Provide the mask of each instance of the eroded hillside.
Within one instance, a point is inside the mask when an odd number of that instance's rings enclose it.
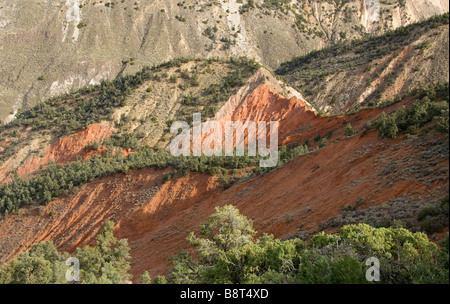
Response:
[[[89,145],[94,146],[102,144],[111,136],[110,144],[126,149],[131,149],[146,145],[161,147],[167,146],[171,135],[168,131],[172,122],[176,120],[192,121],[192,113],[200,112],[205,119],[213,117],[229,96],[237,92],[239,88],[247,82],[252,87],[261,83],[271,75],[267,70],[264,75],[255,72],[259,69],[259,65],[253,61],[241,58],[227,61],[213,59],[209,60],[175,60],[153,68],[145,68],[133,76],[125,76],[112,82],[104,82],[97,86],[84,88],[76,92],[54,98],[34,108],[19,115],[16,120],[0,129],[0,183],[17,171],[20,176],[28,175],[37,170],[45,168],[50,158],[60,164],[68,160],[74,160],[78,156],[83,157],[84,149]],[[278,81],[272,78],[273,83]]]
[[[340,113],[366,106],[374,106],[385,100],[399,99],[412,88],[425,84],[449,80],[449,35],[448,14],[427,21],[406,27],[379,37],[373,37],[339,44],[295,59],[282,65],[276,72],[285,78],[288,83],[301,90],[306,99],[312,103],[316,108],[329,113]]]
[[[366,129],[365,123],[405,107],[411,108],[414,101],[419,100],[421,95],[414,95],[385,108],[369,109],[350,115],[322,117],[307,107],[306,103],[296,97],[286,98],[280,95],[266,83],[260,83],[250,90],[245,85],[239,92],[248,92],[237,102],[233,102],[239,95],[233,96],[219,109],[217,118],[235,119],[280,120],[280,141],[283,145],[308,142],[310,152],[304,153],[272,170],[260,172],[240,171],[232,183],[224,185],[223,178],[202,173],[173,174],[173,168],[132,170],[125,174],[116,174],[93,180],[43,206],[28,205],[0,220],[0,250],[3,262],[41,241],[53,240],[59,249],[71,252],[83,245],[92,243],[95,236],[108,219],[117,222],[116,235],[129,240],[132,259],[132,273],[136,279],[147,269],[153,276],[166,273],[169,268],[168,258],[187,246],[184,240],[190,231],[196,231],[198,225],[208,217],[217,205],[233,204],[254,220],[255,226],[260,232],[271,233],[278,237],[296,237],[307,238],[313,233],[323,230],[333,231],[345,223],[364,221],[377,225],[403,224],[420,230],[417,213],[425,207],[433,205],[448,193],[448,135],[436,133],[433,124],[427,124],[414,134],[400,135],[395,138],[382,137],[377,130]],[[435,98],[444,98],[438,90]],[[350,123],[352,132],[347,131]],[[234,177],[230,170],[230,179]]]
[[[144,66],[158,64],[182,56],[204,58],[238,56],[248,56],[272,68],[296,55],[303,55],[311,51],[344,39],[358,38],[368,34],[377,34],[438,14],[448,12],[448,1],[443,0],[399,1],[360,0],[356,1],[295,1],[273,0],[235,1],[185,0],[131,1],[53,0],[39,1],[17,0],[1,0],[0,5],[0,121],[10,121],[19,109],[26,109],[49,97],[75,90],[89,84],[98,84],[101,79],[113,79],[124,73],[135,73]]]
[[[152,277],[165,274],[170,268],[169,258],[188,246],[186,236],[208,218],[216,206],[233,205],[254,222],[256,230],[286,239],[295,238],[308,239],[319,231],[334,232],[346,224],[366,223],[375,227],[401,227],[426,233],[420,236],[438,242],[448,231],[449,159],[449,100],[448,61],[448,18],[447,14],[384,35],[345,42],[309,54],[282,65],[278,71],[284,78],[279,77],[255,60],[244,57],[197,59],[180,58],[128,73],[139,66],[137,57],[126,59],[121,70],[114,78],[51,98],[29,109],[18,112],[10,123],[0,126],[0,263],[10,261],[39,242],[53,241],[58,250],[71,254],[82,246],[94,244],[101,228],[110,220],[115,222],[114,235],[128,239],[131,250],[131,272],[135,283],[146,269]],[[260,167],[261,156],[173,156],[168,147],[176,133],[170,133],[171,124],[179,119],[193,127],[193,113],[201,113],[203,122],[214,120],[222,125],[229,121],[278,122],[278,161],[270,168]],[[286,1],[253,2],[240,4],[240,17],[249,18],[267,10],[285,23],[289,16],[301,19]],[[321,2],[320,8],[315,1],[298,2],[313,11],[312,18],[324,21],[326,9],[334,4],[344,10],[352,1]],[[376,5],[368,3],[364,16],[366,31],[376,31]],[[80,25],[71,37],[71,26],[63,30],[64,37],[79,42],[90,25],[72,16]],[[396,5],[384,0],[383,6],[395,6],[401,12],[422,8],[421,3]],[[180,1],[176,11],[206,13],[199,7]],[[101,10],[124,10],[125,2],[102,4]],[[100,10],[99,4],[82,2],[71,13],[80,12],[87,5]],[[235,8],[232,2],[211,4],[208,8],[222,7]],[[176,17],[178,23],[189,24],[187,13]],[[132,7],[137,14],[144,6],[137,2]],[[314,31],[307,34],[323,40],[325,36]],[[300,23],[294,23],[298,31],[306,35]],[[333,17],[339,30],[339,13]],[[324,22],[322,31],[332,37]],[[343,113],[326,115],[323,110]]]

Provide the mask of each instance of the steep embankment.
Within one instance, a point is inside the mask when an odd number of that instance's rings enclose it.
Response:
[[[419,24],[414,24],[382,36],[367,38],[335,45],[282,64],[277,73],[283,76],[290,85],[299,89],[306,99],[318,109],[332,113],[344,112],[362,105],[375,105],[384,100],[398,98],[411,89],[425,83],[447,82],[449,78],[449,28],[447,15]]]
[[[29,1],[25,0],[0,0],[0,121],[11,120],[19,109],[29,107],[46,98],[80,88],[86,85],[99,83],[101,79],[113,79],[125,73],[134,73],[144,66],[158,64],[174,58],[184,56],[208,58],[246,55],[259,60],[264,64],[273,68],[296,55],[303,55],[311,51],[344,39],[360,38],[368,33],[376,34],[438,14],[448,12],[448,1],[443,0],[371,1],[362,0],[348,1],[275,1],[257,0],[240,3],[236,0],[223,1],[195,0],[118,1],[66,0]]]
[[[219,108],[246,82],[253,88],[264,81],[261,72],[256,73],[259,65],[253,61],[244,59],[234,59],[226,61],[216,59],[206,60],[186,60],[178,59],[153,68],[144,69],[135,75],[128,77],[122,77],[112,82],[104,82],[99,86],[84,88],[78,91],[56,97],[20,114],[16,120],[10,124],[0,127],[0,183],[10,180],[15,171],[22,176],[27,175],[47,164],[52,157],[58,165],[93,153],[84,149],[87,144],[100,143],[110,137],[114,138],[129,134],[132,140],[126,144],[118,144],[117,148],[129,149],[134,147],[147,145],[163,147],[167,145],[171,136],[168,129],[171,123],[176,120],[192,121],[192,114],[201,112],[204,118],[213,117],[215,109]]]
[[[95,124],[91,125],[86,128],[64,137],[58,139],[45,149],[41,149],[42,156],[27,155],[27,157],[18,159],[16,156],[9,159],[0,166],[0,184],[7,182],[11,179],[7,177],[7,174],[15,169],[19,176],[24,177],[28,176],[39,170],[47,167],[49,161],[53,161],[58,164],[65,164],[66,162],[73,161],[80,157],[83,159],[93,153],[85,149],[88,144],[96,142],[101,142],[109,137],[112,133],[113,129],[110,123],[105,122],[103,123]],[[24,150],[29,150],[29,146]]]
[[[159,170],[147,169],[101,178],[84,185],[77,192],[58,199],[43,207],[22,208],[20,214],[14,214],[0,221],[0,245],[1,261],[5,261],[40,241],[53,240],[59,249],[71,252],[78,247],[91,242],[104,222],[111,219],[117,223],[116,232],[118,237],[129,239],[132,258],[132,273],[136,279],[145,270],[149,270],[151,275],[163,274],[168,268],[168,258],[187,246],[184,238],[213,212],[215,206],[230,204],[237,206],[243,214],[254,220],[256,229],[262,232],[273,233],[278,237],[297,235],[305,237],[318,229],[321,223],[340,214],[344,207],[356,206],[361,209],[379,205],[393,198],[414,199],[444,195],[448,189],[448,141],[433,134],[402,137],[395,139],[381,139],[375,130],[344,139],[344,129],[346,122],[358,127],[365,121],[380,115],[383,109],[367,110],[351,115],[338,117],[320,117],[306,108],[303,102],[295,98],[287,99],[277,94],[266,84],[260,84],[232,107],[226,103],[220,112],[227,117],[237,118],[280,119],[281,132],[298,141],[314,138],[318,134],[326,135],[333,131],[327,146],[317,151],[296,158],[284,166],[269,173],[255,176],[224,189],[219,185],[218,178],[194,172],[183,177],[177,177],[163,184],[162,177],[171,169]],[[403,104],[409,104],[409,99],[384,110],[389,111]]]

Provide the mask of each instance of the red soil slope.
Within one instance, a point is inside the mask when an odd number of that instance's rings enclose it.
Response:
[[[112,134],[112,128],[106,124],[93,124],[86,128],[69,135],[61,138],[56,141],[48,148],[43,157],[36,157],[29,160],[22,166],[18,170],[18,174],[21,176],[26,176],[40,169],[40,166],[46,167],[51,159],[58,164],[63,164],[67,162],[76,160],[77,157],[86,158],[86,152],[85,147],[90,143],[101,142]]]
[[[117,223],[116,232],[118,237],[129,239],[132,258],[132,273],[136,279],[146,269],[152,276],[165,273],[169,267],[168,258],[187,246],[185,239],[190,231],[198,231],[198,225],[214,212],[214,207],[229,204],[237,206],[243,214],[254,220],[255,228],[261,232],[273,233],[276,237],[285,237],[303,231],[315,231],[320,223],[339,214],[342,206],[354,205],[357,200],[363,198],[365,203],[359,208],[380,204],[392,198],[405,195],[414,196],[424,196],[428,193],[448,191],[448,172],[442,169],[448,167],[448,160],[439,162],[431,168],[434,179],[418,178],[407,170],[411,164],[423,163],[420,154],[432,136],[424,137],[414,136],[407,138],[381,139],[375,130],[344,139],[343,130],[347,122],[356,127],[368,119],[380,115],[381,110],[370,110],[344,117],[323,118],[308,110],[299,99],[284,99],[265,85],[261,85],[228,115],[231,119],[280,120],[280,137],[284,143],[314,138],[318,133],[325,137],[329,130],[334,130],[329,145],[315,152],[299,157],[282,167],[264,175],[259,175],[224,190],[218,183],[217,178],[204,174],[192,173],[184,177],[178,177],[161,186],[162,176],[171,169],[157,171],[148,169],[102,178],[82,186],[78,192],[56,200],[41,210],[35,207],[21,210],[22,215],[12,215],[7,219],[0,221],[0,262],[6,261],[39,241],[53,240],[59,249],[71,252],[80,246],[91,243],[104,222],[111,219]],[[392,163],[396,163],[396,172],[382,173]],[[331,143],[338,138],[342,140]]]
[[[84,129],[78,131],[74,133],[58,139],[49,146],[44,152],[44,156],[28,158],[23,165],[17,166],[17,173],[22,177],[29,176],[42,168],[46,168],[49,162],[53,161],[59,164],[63,164],[67,162],[76,160],[78,157],[85,158],[94,154],[93,151],[88,151],[84,148],[90,143],[98,142],[99,143],[111,136],[113,130],[109,123],[99,123],[97,124],[93,124]],[[0,165],[0,184],[11,181],[9,178],[5,178],[11,170],[7,163],[14,161],[13,159],[9,159],[8,161]]]

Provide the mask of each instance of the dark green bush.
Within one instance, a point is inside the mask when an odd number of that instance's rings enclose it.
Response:
[[[414,91],[416,100],[411,107],[407,108],[404,106],[394,112],[387,114],[383,112],[379,119],[375,121],[368,121],[365,128],[378,128],[380,136],[384,136],[394,138],[399,134],[416,134],[420,128],[433,121],[437,132],[448,132],[448,119],[447,115],[449,107],[449,82],[441,83],[435,86],[424,87]]]
[[[421,225],[422,229],[428,233],[440,232],[449,225],[449,196],[443,199],[439,205],[432,206],[426,207],[420,210],[417,216],[417,218]]]

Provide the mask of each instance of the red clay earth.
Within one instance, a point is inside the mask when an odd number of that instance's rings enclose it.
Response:
[[[316,135],[326,136],[329,130],[333,130],[333,135],[329,140],[329,145],[317,151],[296,158],[282,167],[265,174],[255,176],[225,189],[220,186],[217,178],[205,174],[193,173],[183,177],[177,177],[165,184],[161,183],[162,177],[172,169],[159,170],[147,169],[101,178],[82,186],[77,192],[58,199],[43,207],[22,207],[20,215],[14,214],[0,221],[0,262],[6,261],[40,241],[53,240],[58,249],[73,252],[77,247],[92,243],[98,231],[107,220],[114,220],[116,224],[116,237],[128,238],[131,249],[132,263],[131,271],[135,282],[146,269],[153,277],[166,272],[170,267],[168,258],[187,246],[185,238],[192,231],[198,231],[198,225],[214,212],[214,207],[232,203],[245,215],[253,220],[256,228],[260,233],[272,233],[277,237],[286,237],[302,231],[316,230],[321,222],[340,214],[342,206],[354,205],[358,199],[364,198],[364,203],[360,208],[381,204],[392,198],[401,197],[406,194],[410,196],[424,196],[428,193],[448,191],[448,176],[440,169],[448,167],[448,160],[438,163],[432,168],[434,176],[445,174],[442,178],[433,181],[421,180],[409,175],[404,171],[410,163],[419,162],[422,149],[412,144],[420,140],[418,136],[402,136],[395,139],[380,138],[377,131],[361,132],[355,136],[344,139],[344,129],[347,123],[360,128],[364,122],[381,114],[382,109],[366,110],[352,115],[333,117],[319,117],[315,112],[308,110],[303,102],[295,98],[287,99],[279,95],[266,85],[261,85],[230,113],[223,120],[251,119],[256,121],[280,120],[280,139],[283,145],[294,141],[301,143],[308,138],[312,144]],[[397,171],[402,172],[403,178],[396,179],[390,174],[380,176],[380,171],[392,162],[398,162]],[[81,151],[85,144],[66,145],[54,151]],[[70,160],[74,156],[63,153],[59,160]],[[406,100],[384,111],[389,111],[411,101]]]

